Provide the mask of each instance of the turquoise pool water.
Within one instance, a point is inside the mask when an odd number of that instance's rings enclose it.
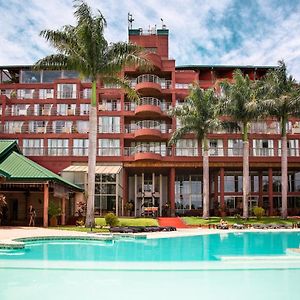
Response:
[[[83,241],[38,241],[26,243],[25,250],[0,250],[0,300],[29,299],[62,299],[81,299],[87,292],[89,298],[130,299],[186,299],[190,298],[229,299],[299,299],[300,291],[299,279],[300,273],[300,256],[285,253],[288,248],[300,248],[300,232],[287,232],[257,233],[252,232],[236,234],[230,233],[178,238],[138,240],[122,239],[111,242]]]

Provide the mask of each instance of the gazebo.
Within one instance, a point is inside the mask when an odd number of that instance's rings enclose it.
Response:
[[[6,140],[0,140],[0,187],[1,193],[5,195],[7,204],[6,220],[3,220],[9,225],[25,225],[28,221],[28,209],[29,205],[33,205],[37,214],[37,223],[46,227],[48,226],[48,214],[49,200],[54,202],[61,207],[61,225],[66,225],[66,217],[74,215],[75,209],[75,202],[76,194],[83,191],[80,187],[68,181],[24,156],[21,152],[16,141]]]

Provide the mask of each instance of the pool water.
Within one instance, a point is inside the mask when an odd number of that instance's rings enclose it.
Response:
[[[287,248],[300,248],[300,232],[266,232],[260,233],[250,232],[237,234],[229,233],[177,238],[145,239],[122,239],[111,242],[83,241],[43,241],[27,242],[24,250],[0,250],[0,300],[29,299],[79,299],[86,295],[90,298],[129,299],[186,299],[190,298],[225,299],[299,299],[300,289],[299,281],[300,271],[300,256],[287,254]]]

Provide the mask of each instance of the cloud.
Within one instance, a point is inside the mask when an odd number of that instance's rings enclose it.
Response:
[[[161,17],[170,30],[170,57],[176,58],[176,65],[195,64],[272,65],[276,65],[279,59],[285,59],[291,73],[300,81],[300,71],[298,67],[300,63],[300,38],[298,32],[300,25],[300,1],[260,0],[242,1],[234,0],[206,0],[201,1],[193,0],[147,0],[143,1],[89,0],[88,3],[94,8],[100,9],[108,21],[108,27],[105,34],[108,40],[113,42],[127,39],[127,13],[131,12],[135,20],[132,26],[147,28],[161,25]],[[66,24],[74,24],[72,0],[30,0],[26,1],[16,0],[0,0],[0,9],[1,13],[0,24],[0,65],[19,64],[30,64],[54,50],[39,36],[40,30],[48,28],[59,28]]]

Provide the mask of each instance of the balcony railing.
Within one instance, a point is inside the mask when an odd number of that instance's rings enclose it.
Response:
[[[147,82],[150,83],[155,83],[161,86],[162,89],[170,89],[172,86],[172,80],[167,80],[164,78],[160,78],[159,76],[152,74],[143,74],[134,79],[131,80],[131,86],[135,88],[136,84]]]
[[[175,150],[175,156],[183,156],[192,157],[197,156],[199,155],[198,148],[196,147],[190,148],[192,147],[176,147]]]
[[[160,131],[162,133],[170,133],[172,128],[171,125],[162,123],[158,122],[160,121],[148,120],[142,120],[144,121],[139,121],[134,124],[129,124],[125,125],[125,133],[132,133],[136,131],[136,130],[145,129],[152,129]]]
[[[162,156],[171,156],[172,154],[172,148],[168,147],[156,147],[145,145],[137,145],[139,146],[131,147],[125,147],[124,150],[124,156],[133,156],[134,154],[141,153],[151,153],[158,154]]]
[[[124,103],[124,107],[125,111],[135,111],[135,110],[138,106],[145,105],[151,105],[160,107],[160,109],[164,112],[168,111],[172,106],[173,105],[169,102],[162,101],[156,98],[150,97],[142,97],[144,98],[140,98],[140,101],[136,103],[134,102],[126,102]]]

